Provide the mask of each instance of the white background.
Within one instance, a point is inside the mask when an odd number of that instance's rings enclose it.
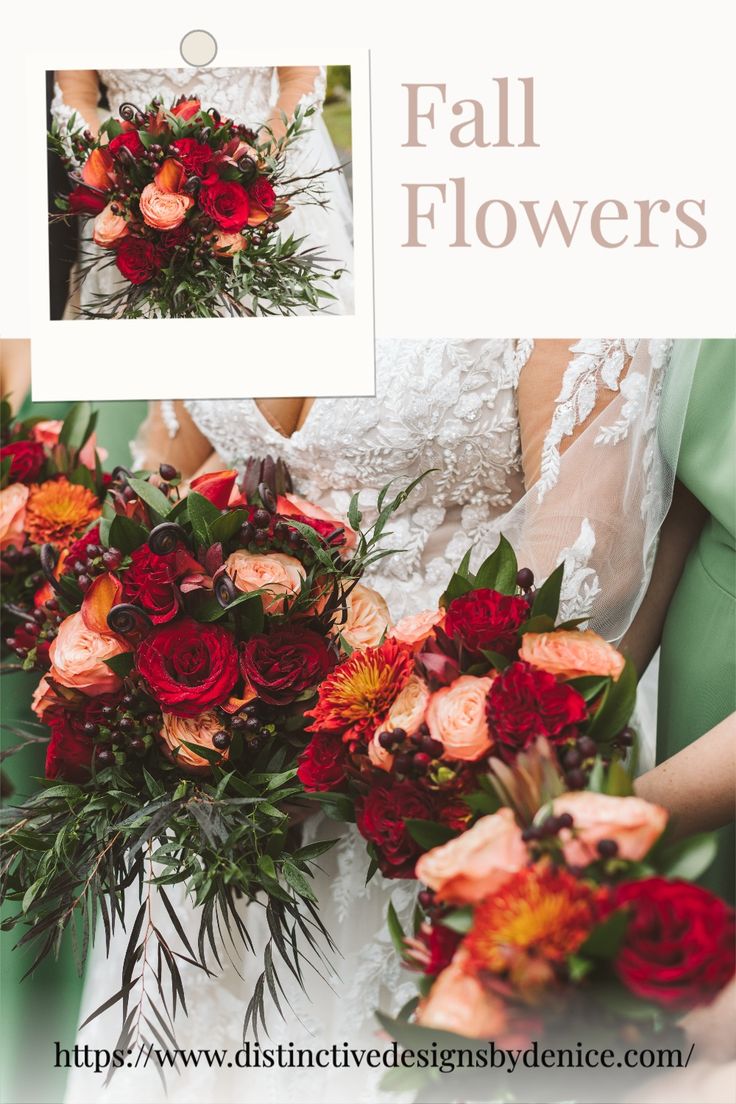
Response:
[[[713,0],[696,3],[621,0],[618,4],[559,3],[401,2],[299,3],[281,0],[277,6],[222,4],[208,11],[200,3],[82,10],[58,4],[43,15],[39,4],[12,12],[12,33],[4,36],[4,90],[2,311],[4,336],[33,336],[35,363],[64,376],[64,398],[92,385],[86,398],[102,398],[109,367],[123,347],[128,367],[124,387],[128,395],[193,395],[363,393],[370,332],[370,289],[357,273],[363,331],[358,348],[342,344],[338,319],[267,320],[270,352],[266,379],[255,379],[240,351],[255,336],[254,320],[213,320],[200,340],[193,322],[45,323],[43,218],[43,156],[38,113],[43,65],[110,65],[178,65],[178,43],[186,30],[204,26],[219,40],[218,65],[272,64],[277,43],[280,63],[358,60],[371,49],[376,334],[383,336],[572,336],[622,332],[637,336],[732,336],[735,329],[733,279],[736,230],[732,5]],[[618,198],[632,208],[636,199],[705,198],[708,241],[699,249],[675,249],[673,216],[653,219],[663,244],[658,249],[601,249],[588,234],[569,249],[551,239],[541,250],[527,231],[506,249],[450,249],[446,215],[439,212],[437,234],[428,249],[402,249],[406,233],[405,181],[440,181],[466,176],[473,199],[540,199],[540,204]],[[445,82],[449,99],[476,97],[494,111],[493,76],[535,77],[537,149],[456,149],[446,137],[452,114],[439,112],[436,138],[427,150],[403,150],[406,125],[404,82]],[[368,135],[355,131],[353,158],[359,235],[370,199]],[[354,110],[361,125],[360,80]]]

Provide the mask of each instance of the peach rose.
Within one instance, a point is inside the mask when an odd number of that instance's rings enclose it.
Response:
[[[379,737],[385,732],[400,728],[410,736],[416,733],[424,721],[426,708],[431,694],[427,685],[418,675],[412,675],[391,706],[385,722],[375,733],[368,747],[369,757],[374,766],[387,771],[391,769],[394,756],[381,745]]]
[[[347,600],[347,619],[341,630],[341,634],[351,648],[361,650],[379,645],[390,626],[390,616],[386,602],[378,592],[359,583],[349,594]]]
[[[482,984],[475,975],[465,970],[462,948],[456,954],[451,963],[437,977],[428,995],[419,1005],[416,1015],[416,1022],[423,1027],[450,1032],[467,1038],[488,1039],[497,1038],[506,1026],[507,1019],[504,1002]]]
[[[219,732],[223,731],[222,721],[215,712],[206,712],[197,716],[186,718],[164,713],[162,717],[163,724],[159,736],[163,753],[179,767],[191,773],[204,773],[210,770],[211,766],[210,762],[184,745],[185,742],[214,750],[213,738]],[[228,749],[219,752],[222,762],[228,758]]]
[[[440,609],[432,610],[427,609],[416,614],[404,616],[394,627],[391,634],[398,642],[408,645],[421,645],[431,634],[434,628],[444,620],[444,611]]]
[[[4,489],[0,490],[0,552],[11,545],[21,548],[25,543],[26,537],[24,528],[25,522],[26,504],[29,494],[28,487],[20,483],[13,483]]]
[[[232,255],[246,248],[246,240],[240,232],[234,232],[216,231],[213,236],[213,245],[216,253],[224,255]]]
[[[50,706],[58,702],[57,696],[52,688],[49,684],[45,675],[41,679],[32,696],[31,708],[34,714],[41,720],[45,712]]]
[[[432,737],[444,745],[446,758],[473,762],[490,750],[492,743],[486,718],[486,700],[493,678],[462,675],[447,687],[443,687],[432,695],[427,708],[427,721]]]
[[[538,668],[563,678],[571,678],[589,675],[610,676],[617,681],[626,665],[622,654],[592,630],[561,630],[548,633],[527,633],[523,635],[519,658]]]
[[[416,865],[416,878],[435,891],[438,899],[460,905],[476,903],[494,893],[515,873],[524,867],[528,860],[528,853],[512,811],[504,807],[494,814],[481,818],[467,831],[421,856]]]
[[[618,856],[629,861],[639,861],[646,855],[664,830],[668,817],[665,809],[634,796],[620,797],[585,791],[565,793],[552,802],[553,816],[568,813],[573,817],[573,829],[563,829],[560,833],[565,860],[572,865],[584,866],[598,858],[597,845],[602,840],[614,840],[618,845]]]
[[[108,204],[96,217],[94,222],[93,239],[98,246],[105,248],[112,248],[117,241],[128,233],[127,220],[121,215],[113,212],[113,204]]]
[[[261,597],[265,611],[271,614],[280,614],[283,610],[285,598],[297,595],[306,576],[304,566],[295,558],[283,553],[262,554],[239,550],[231,554],[225,562],[225,570],[239,591],[245,593],[261,590],[264,592]]]
[[[115,635],[96,632],[87,625],[81,611],[66,618],[60,625],[56,639],[52,642],[49,652],[51,663],[50,678],[60,684],[90,696],[97,696],[116,691],[121,685],[121,681],[104,661],[131,650],[127,644]]]
[[[34,440],[49,448],[51,448],[57,444],[63,424],[62,420],[58,419],[48,419],[37,422],[32,428],[31,435]]]
[[[191,196],[180,193],[164,191],[153,182],[146,185],[142,192],[139,203],[142,216],[146,224],[156,229],[163,231],[171,230],[177,227],[183,222],[187,212],[194,202]]]

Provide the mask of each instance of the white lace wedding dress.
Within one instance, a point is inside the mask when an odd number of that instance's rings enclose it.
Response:
[[[669,350],[667,341],[582,340],[574,346],[564,379],[556,381],[547,413],[539,483],[524,495],[523,451],[526,413],[519,403],[519,381],[533,342],[505,340],[379,342],[376,399],[317,398],[303,427],[286,440],[271,427],[253,401],[195,401],[186,404],[196,423],[228,465],[251,454],[279,454],[288,462],[299,494],[343,512],[356,489],[366,507],[389,479],[401,484],[432,470],[395,519],[389,543],[404,552],[378,562],[367,581],[386,595],[394,618],[435,604],[452,571],[470,544],[477,561],[493,547],[501,530],[522,550],[521,560],[543,577],[564,555],[569,563],[563,591],[564,614],[572,617],[593,608],[595,625],[612,640],[623,634],[646,584],[655,535],[667,507],[673,481],[655,439],[657,407]],[[341,838],[337,846],[323,856],[316,886],[322,919],[340,947],[334,973],[325,981],[307,971],[308,999],[282,970],[292,1008],[284,1022],[272,1011],[266,1045],[328,1046],[332,1043],[368,1046],[380,1044],[373,1011],[395,1012],[416,992],[412,976],[401,968],[384,924],[389,896],[405,919],[412,908],[413,884],[375,878],[367,885],[365,847],[355,831],[317,817],[307,823],[308,838]],[[379,1100],[378,1071],[208,1069],[201,1067],[167,1075],[170,1101],[221,1102]],[[214,979],[184,965],[190,1015],[177,1020],[178,1043],[188,1047],[241,1047],[243,1014],[261,966],[256,956],[241,956]],[[100,1078],[87,1071],[71,1071],[67,1102],[165,1099],[153,1070],[122,1069],[102,1094]],[[84,1001],[84,1016],[109,996],[118,979],[125,939],[118,939],[108,962],[101,939],[92,955]],[[79,1044],[111,1048],[117,1036],[119,1009],[112,1009],[80,1033]],[[192,914],[180,895],[179,914],[190,929],[197,930]],[[259,907],[251,906],[248,918],[254,928],[264,927]],[[177,422],[169,409],[169,432],[177,433]],[[158,921],[171,930],[164,913]]]
[[[121,104],[130,103],[142,109],[158,95],[167,107],[180,96],[197,96],[205,108],[212,108],[256,130],[268,121],[278,97],[278,77],[275,67],[239,68],[190,68],[102,70],[97,74],[106,87],[109,110],[100,109],[100,119],[118,115]],[[337,298],[325,308],[329,313],[344,314],[353,312],[352,245],[352,206],[347,186],[341,173],[330,173],[324,177],[324,195],[328,202],[324,207],[312,204],[297,205],[282,226],[283,234],[308,238],[305,247],[319,248],[330,261],[330,269],[344,269],[342,277],[328,288]],[[290,174],[297,175],[318,172],[338,166],[340,161],[321,114],[326,85],[326,71],[321,67],[311,90],[304,93],[299,102],[303,107],[314,106],[318,109],[306,123],[304,132],[288,153]],[[82,307],[94,305],[96,294],[108,295],[124,282],[113,266],[97,266],[80,286],[80,303]],[[62,128],[66,127],[73,112],[57,83],[51,113]],[[86,227],[82,244],[85,256],[104,252],[91,242],[91,223]]]

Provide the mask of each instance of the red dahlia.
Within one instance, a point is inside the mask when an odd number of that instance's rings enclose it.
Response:
[[[586,704],[582,696],[570,686],[557,680],[555,676],[520,661],[512,664],[493,681],[487,700],[487,717],[490,730],[499,751],[508,758],[527,748],[540,736],[553,743],[568,740],[570,728],[578,725],[587,719]]]

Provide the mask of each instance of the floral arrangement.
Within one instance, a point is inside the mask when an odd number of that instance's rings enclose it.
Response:
[[[312,862],[330,843],[301,847],[292,827],[290,804],[302,794],[295,761],[308,739],[303,730],[318,687],[339,660],[360,575],[375,556],[384,525],[412,488],[383,501],[375,523],[364,533],[356,501],[351,507],[353,528],[294,495],[286,467],[270,458],[249,461],[239,488],[235,469],[201,476],[181,495],[179,475],[167,464],[156,474],[115,470],[100,522],[88,531],[58,573],[46,548],[47,577],[63,616],[48,647],[28,655],[43,674],[32,707],[50,732],[44,789],[21,805],[3,810],[2,896],[21,906],[5,925],[26,927],[22,942],[36,942],[41,959],[72,926],[83,959],[98,911],[103,917],[107,940],[125,912],[125,889],[139,880],[142,902],[131,927],[121,986],[105,1007],[123,1001],[123,1047],[130,1037],[129,992],[159,955],[155,992],[165,1001],[160,969],[169,971],[173,993],[172,1019],[184,996],[178,961],[182,956],[209,971],[218,960],[216,930],[250,945],[247,923],[235,902],[263,895],[272,938],[245,1022],[263,1014],[265,985],[277,1001],[275,958],[298,972],[302,944],[318,957],[331,943],[317,916],[309,880]],[[195,951],[178,920],[164,887],[183,882],[200,910],[200,937]],[[151,918],[149,906],[154,893],[167,909],[182,944],[172,948]]]
[[[635,702],[636,680],[632,667],[616,649],[577,622],[557,623],[563,564],[537,589],[530,569],[519,569],[513,549],[503,537],[497,548],[474,575],[465,561],[454,575],[436,610],[428,610],[400,621],[381,644],[358,651],[338,665],[319,688],[317,703],[309,713],[313,738],[300,759],[298,776],[312,796],[339,817],[356,820],[376,867],[387,877],[412,878],[421,852],[468,828],[475,816],[496,806],[487,781],[487,760],[492,754],[513,768],[516,758],[542,736],[550,742],[570,789],[583,789],[598,753],[610,760],[624,756],[634,739],[627,723]]]
[[[291,177],[287,168],[287,152],[298,139],[312,110],[299,108],[277,141],[266,127],[259,137],[253,129],[222,117],[213,107],[205,111],[197,98],[181,98],[167,110],[156,100],[141,110],[130,104],[122,105],[120,118],[103,122],[97,138],[71,121],[66,133],[56,127],[49,136],[51,148],[62,158],[72,186],[68,195],[55,199],[62,214],[93,221],[92,238],[105,254],[91,253],[81,264],[82,279],[93,269],[114,265],[126,282],[109,295],[101,295],[82,315],[93,318],[176,317],[212,317],[218,315],[291,314],[298,308],[317,310],[334,297],[326,283],[340,277],[315,248],[304,248],[304,239],[282,236],[278,229],[297,203],[325,203],[322,173]]]
[[[711,1003],[733,976],[736,931],[733,908],[690,880],[706,869],[715,854],[714,838],[706,836],[676,844],[667,841],[667,811],[633,795],[628,773],[617,763],[606,769],[598,758],[586,790],[568,791],[548,742],[541,740],[518,758],[515,773],[495,760],[490,777],[503,804],[496,812],[479,818],[468,831],[421,856],[415,872],[423,886],[415,932],[405,937],[393,910],[390,918],[394,940],[407,966],[419,973],[420,996],[395,1019],[379,1016],[384,1027],[407,1046],[439,1032],[446,1044],[449,1036],[523,1048],[536,1039],[544,1046],[584,1039],[608,1046],[642,1044],[669,1029],[689,1010]]]
[[[100,467],[107,454],[95,446],[95,414],[85,402],[72,407],[65,421],[31,418],[21,421],[13,418],[8,401],[0,402],[0,576],[2,580],[2,635],[4,647],[16,653],[26,666],[33,666],[36,654],[48,653],[49,639],[60,618],[59,607],[42,571],[42,548],[48,546],[60,567],[74,550],[76,541],[100,516],[107,478]]]

